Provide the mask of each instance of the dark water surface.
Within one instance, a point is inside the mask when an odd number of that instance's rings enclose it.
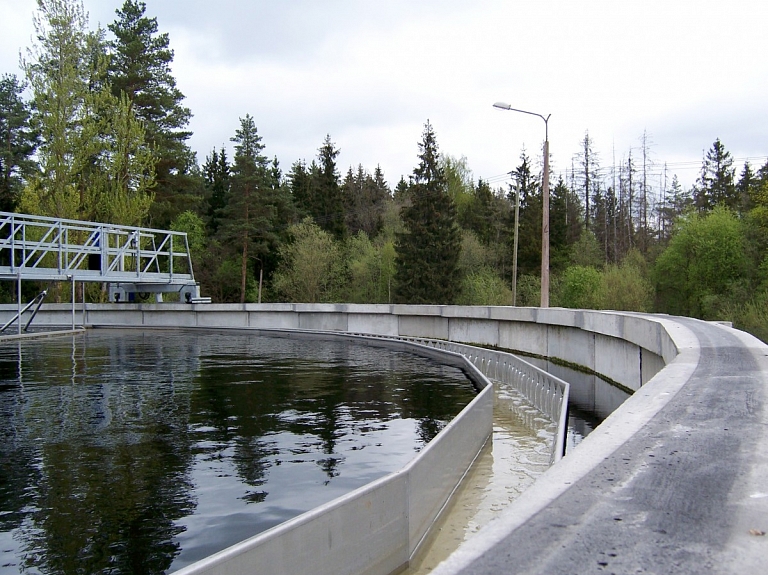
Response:
[[[462,371],[417,356],[338,341],[272,338],[239,333],[96,330],[83,335],[10,342],[0,346],[0,573],[161,573],[174,570],[264,530],[401,467],[476,395]]]

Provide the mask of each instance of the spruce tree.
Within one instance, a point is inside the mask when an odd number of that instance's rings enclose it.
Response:
[[[268,243],[274,227],[275,207],[269,203],[269,171],[268,160],[262,153],[264,148],[253,119],[249,114],[240,119],[240,126],[232,140],[235,144],[234,164],[231,168],[231,189],[229,202],[226,211],[226,221],[222,223],[221,231],[225,241],[229,241],[240,254],[240,302],[245,303],[247,287],[247,273],[249,260],[257,258],[268,250]]]
[[[718,205],[723,205],[734,210],[738,208],[739,198],[735,183],[735,170],[732,157],[718,138],[704,157],[700,174],[694,189],[694,199],[696,207],[700,212],[708,212]]]
[[[550,266],[553,271],[560,271],[567,266],[572,245],[579,239],[583,226],[581,207],[577,194],[571,191],[561,177],[553,188],[550,203],[550,247],[551,251]],[[616,195],[609,189],[607,196],[610,206]]]
[[[541,231],[542,219],[542,200],[541,187],[533,175],[531,161],[524,149],[520,156],[521,163],[514,172],[515,182],[520,195],[518,258],[518,277],[528,274],[536,274],[541,265],[541,257],[542,235]],[[509,212],[508,227],[509,253],[512,253],[512,245],[514,234],[514,209]],[[515,197],[515,190],[511,188],[507,196],[510,203],[514,207]]]
[[[347,237],[342,189],[339,183],[339,177],[336,167],[336,158],[340,153],[328,134],[321,147],[318,151],[319,168],[313,175],[312,214],[320,227],[330,233],[338,240],[343,240]]]
[[[419,165],[414,169],[409,192],[411,203],[401,211],[406,232],[398,234],[396,264],[397,298],[401,303],[428,304],[452,304],[459,293],[461,282],[457,269],[461,246],[461,235],[457,223],[456,208],[448,193],[445,175],[440,165],[436,138],[431,124],[427,120],[419,148]]]
[[[292,165],[287,177],[288,185],[293,202],[297,209],[300,219],[312,215],[312,191],[311,173],[304,161],[296,161]]]
[[[753,207],[751,199],[753,192],[757,185],[758,181],[751,167],[750,163],[747,160],[744,164],[740,177],[736,185],[736,191],[738,198],[738,213],[745,214]]]
[[[379,166],[372,177],[360,164],[355,173],[350,167],[342,187],[346,226],[349,233],[352,237],[360,231],[365,232],[369,238],[374,238],[379,232],[383,223],[383,216],[389,194],[389,190]]]
[[[207,211],[208,219],[208,228],[214,236],[224,217],[224,211],[229,201],[230,189],[230,168],[225,149],[223,145],[219,153],[214,149],[203,166],[203,174],[207,196],[208,207]]]

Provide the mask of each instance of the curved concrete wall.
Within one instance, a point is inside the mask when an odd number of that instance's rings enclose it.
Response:
[[[674,326],[675,322],[659,317],[627,313],[561,309],[494,307],[325,304],[88,304],[84,312],[79,303],[75,315],[76,324],[113,326],[301,329],[444,339],[457,342],[493,346],[523,354],[554,358],[592,370],[604,378],[636,391],[676,356],[677,348],[665,325]],[[71,306],[45,304],[34,324],[70,325],[72,315]],[[7,321],[16,313],[15,305],[0,306],[0,321]]]

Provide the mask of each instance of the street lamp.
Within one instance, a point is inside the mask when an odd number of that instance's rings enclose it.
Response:
[[[501,102],[493,103],[494,107],[505,110],[513,111],[540,117],[545,122],[545,138],[543,151],[544,159],[542,198],[542,252],[541,275],[541,308],[549,307],[549,254],[550,250],[549,241],[549,154],[548,131],[548,121],[551,115],[544,116],[540,114],[523,110],[512,108],[511,105]]]

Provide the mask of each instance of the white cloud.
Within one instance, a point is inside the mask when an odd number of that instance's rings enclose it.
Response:
[[[339,171],[360,163],[370,171],[380,163],[390,184],[412,172],[424,121],[431,119],[443,152],[466,157],[475,176],[492,177],[514,168],[523,145],[535,159],[543,139],[543,122],[537,118],[493,109],[492,103],[503,99],[522,109],[551,115],[549,131],[555,170],[567,169],[587,129],[605,166],[637,147],[644,129],[652,136],[656,161],[695,165],[717,136],[736,157],[767,156],[762,130],[768,115],[763,104],[767,73],[764,61],[768,40],[761,27],[768,18],[768,4],[755,0],[728,2],[672,0],[579,1],[425,0],[421,2],[353,0],[273,2],[147,0],[148,16],[157,16],[161,32],[168,32],[175,52],[174,73],[192,111],[193,146],[201,159],[215,146],[228,145],[242,115],[253,114],[269,155],[276,154],[285,170],[297,159],[312,159],[327,133],[340,148]],[[0,65],[15,72],[19,48],[29,41],[34,0],[0,0]],[[92,22],[110,23],[120,2],[86,1]],[[694,181],[697,169],[679,174],[687,186]]]

